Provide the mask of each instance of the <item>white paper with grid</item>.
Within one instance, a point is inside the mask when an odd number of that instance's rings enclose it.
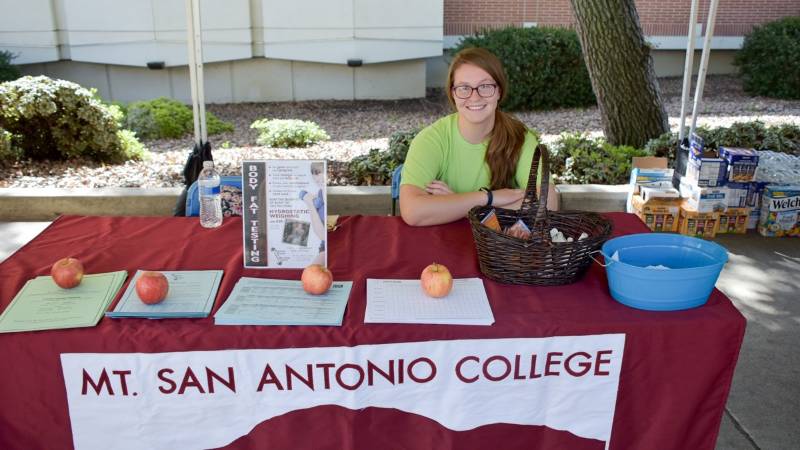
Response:
[[[453,279],[453,288],[445,298],[432,298],[424,293],[419,280],[367,279],[367,304],[364,323],[410,323],[433,324],[490,325],[494,323],[494,317],[481,279],[477,278]]]

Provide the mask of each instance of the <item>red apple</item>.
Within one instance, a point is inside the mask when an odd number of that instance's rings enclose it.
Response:
[[[435,298],[441,298],[447,296],[452,289],[453,281],[452,275],[444,265],[433,263],[425,268],[422,273],[420,279],[422,287],[426,294]]]
[[[167,295],[169,287],[168,281],[165,275],[159,272],[151,271],[144,271],[137,280],[135,286],[136,292],[141,301],[146,304],[156,304],[162,302]]]
[[[312,264],[304,269],[301,278],[303,289],[308,293],[314,295],[321,295],[328,291],[333,282],[333,274],[325,267],[318,264]]]
[[[51,269],[51,275],[55,283],[61,288],[68,289],[75,287],[81,283],[84,273],[84,268],[82,264],[78,259],[69,257],[58,260],[56,263],[54,263]]]

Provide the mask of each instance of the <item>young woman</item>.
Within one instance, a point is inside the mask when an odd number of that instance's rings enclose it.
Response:
[[[450,65],[447,83],[447,96],[456,112],[438,120],[421,131],[412,142],[403,168],[400,192],[400,210],[402,218],[410,225],[433,225],[451,222],[464,217],[475,206],[487,204],[515,210],[521,205],[537,140],[522,122],[501,111],[498,106],[507,93],[507,80],[500,60],[486,49],[472,48],[460,51]]]

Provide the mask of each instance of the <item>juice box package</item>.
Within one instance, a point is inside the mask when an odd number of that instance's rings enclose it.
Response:
[[[763,194],[764,190],[768,184],[767,182],[753,182],[749,184],[748,196],[746,205],[751,209],[747,227],[748,230],[757,228],[760,216]]]
[[[666,158],[652,157],[634,157],[632,160],[632,169],[629,182],[630,186],[626,201],[626,211],[629,213],[634,213],[634,209],[632,203],[632,197],[636,194],[642,194],[641,190],[644,188],[659,189],[668,189],[672,188],[673,169],[667,168],[668,162]]]
[[[746,206],[754,209],[760,211],[763,194],[765,189],[768,184],[767,182],[753,182],[748,184],[749,187],[748,192],[748,196]]]
[[[634,195],[632,199],[633,211],[652,231],[661,232],[676,232],[678,228],[680,202],[680,198],[651,198],[646,201],[639,195]]]
[[[691,207],[685,200],[681,205],[680,210],[680,222],[678,232],[684,235],[708,239],[714,238],[716,234],[720,213],[716,212],[700,212]]]
[[[719,152],[719,156],[725,160],[727,168],[726,177],[728,181],[744,183],[755,181],[756,171],[759,159],[758,153],[754,149],[742,148],[720,147]]]
[[[729,208],[724,212],[720,213],[717,230],[717,234],[745,234],[747,230],[748,221],[750,213],[750,208],[746,207],[740,208]]]
[[[750,208],[750,214],[748,218],[747,227],[748,230],[753,230],[757,229],[758,224],[760,217],[760,209]]]
[[[758,231],[761,235],[769,237],[780,237],[787,236],[800,237],[800,185],[787,186],[769,185],[764,190],[758,227]]]
[[[705,148],[704,141],[702,137],[695,133],[691,133],[689,141],[691,151],[697,154],[702,154]]]
[[[724,185],[727,190],[726,195],[726,206],[732,208],[737,208],[748,207],[748,201],[750,194],[751,183],[728,182]]]
[[[695,185],[701,187],[715,187],[722,186],[726,179],[726,161],[718,156],[716,152],[712,150],[699,153],[692,151],[687,166],[686,177]]]
[[[723,187],[701,187],[694,184],[692,181],[685,178],[681,181],[680,190],[681,197],[685,198],[691,208],[700,212],[721,212],[726,210],[728,206],[727,202],[728,192],[727,188]],[[745,197],[747,192],[745,189]]]

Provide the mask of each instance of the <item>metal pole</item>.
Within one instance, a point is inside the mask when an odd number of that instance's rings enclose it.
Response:
[[[193,0],[193,14],[194,43],[196,74],[196,83],[197,97],[200,119],[200,130],[203,143],[208,142],[206,116],[204,94],[204,71],[203,67],[202,34],[200,0]]]
[[[714,33],[715,19],[719,0],[711,0],[708,16],[706,31],[703,47],[703,52],[701,57],[700,70],[698,76],[698,82],[695,93],[690,134],[695,131],[698,112],[702,101],[702,96],[707,69],[712,38]]]
[[[194,20],[194,15],[193,0],[185,0],[186,9],[187,27],[188,62],[190,79],[190,87],[192,102],[194,129],[194,137],[195,143],[198,148],[202,145],[202,137],[200,129],[200,118],[198,102],[196,63]]]
[[[186,0],[187,22],[187,39],[189,58],[190,88],[192,97],[195,139],[196,145],[201,145],[207,141],[207,132],[204,93],[203,63],[202,44],[202,33],[199,0]]]
[[[699,0],[691,0],[691,8],[689,26],[687,41],[687,49],[686,53],[682,92],[679,128],[679,142],[683,142],[685,135],[685,122],[688,97],[688,93],[691,87],[691,80],[693,69],[693,58],[695,49],[696,33],[697,13]]]

